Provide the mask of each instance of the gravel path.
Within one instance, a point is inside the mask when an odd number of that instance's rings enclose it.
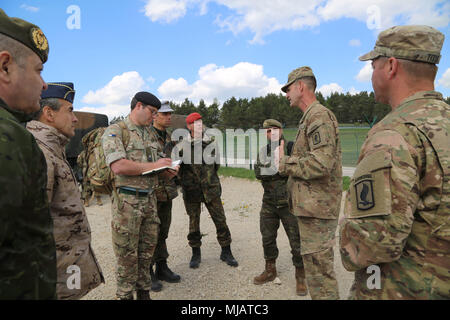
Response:
[[[261,236],[259,229],[259,215],[263,190],[260,182],[230,177],[221,177],[223,193],[222,198],[232,238],[232,252],[239,264],[237,268],[230,267],[219,259],[220,247],[216,239],[215,227],[205,207],[202,205],[201,230],[204,235],[202,241],[202,261],[198,269],[189,269],[191,250],[187,243],[188,221],[181,194],[174,200],[171,227],[167,243],[170,256],[168,260],[168,266],[182,278],[180,283],[172,284],[163,282],[163,290],[159,292],[151,292],[152,299],[161,300],[306,300],[311,297],[300,297],[295,294],[295,280],[288,239],[281,225],[277,240],[280,253],[277,262],[278,280],[259,286],[253,285],[253,278],[263,272],[264,264]],[[95,205],[95,201],[86,209],[92,232],[92,245],[103,271],[106,283],[96,288],[83,298],[89,300],[108,300],[115,299],[115,257],[112,249],[110,228],[111,208],[109,198],[103,195],[103,206]],[[353,279],[353,273],[347,272],[342,266],[337,245],[335,251],[335,270],[337,275],[341,299],[346,299]]]

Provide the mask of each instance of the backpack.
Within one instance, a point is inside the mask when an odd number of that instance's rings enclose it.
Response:
[[[99,127],[88,132],[82,139],[84,149],[80,154],[77,159],[79,166],[82,167],[83,177],[83,190],[89,184],[91,185],[94,191],[100,194],[106,194],[111,195],[114,189],[114,174],[106,163],[106,160],[102,146],[101,139],[107,127]],[[123,120],[118,123],[122,130],[122,140],[125,147],[128,145],[130,137],[126,125]]]

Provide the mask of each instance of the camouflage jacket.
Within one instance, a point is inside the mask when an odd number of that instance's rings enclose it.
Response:
[[[157,187],[155,189],[156,196],[158,201],[168,201],[173,199],[178,196],[177,186],[175,182],[176,177],[167,181],[163,178],[159,178],[159,182]],[[160,149],[158,150],[162,157],[171,157],[170,153],[172,144],[170,133],[166,131],[166,136],[164,137],[158,132],[159,131],[152,126],[151,125],[150,130],[159,144]]]
[[[39,121],[32,121],[27,124],[27,128],[34,136],[45,157],[47,165],[47,193],[50,205],[50,212],[53,219],[54,228],[53,232],[56,244],[57,262],[57,295],[58,299],[79,299],[104,281],[102,273],[91,246],[91,231],[84,207],[81,200],[81,195],[74,175],[65,155],[65,146],[69,142],[68,138],[61,134],[58,130]],[[67,281],[72,274],[67,268],[74,265],[80,267],[80,289],[69,288]]]
[[[442,99],[442,95],[434,91],[424,91],[412,95],[371,129],[362,149],[346,200],[345,211],[346,220],[341,227],[340,234],[341,257],[344,267],[350,271],[356,271],[354,284],[351,292],[352,298],[361,299],[450,299],[450,137],[450,108]],[[370,274],[365,268],[376,264],[381,269],[380,289],[376,290],[367,285]]]
[[[265,147],[261,148],[254,169],[256,178],[261,181],[264,191],[263,198],[263,202],[278,207],[284,207],[288,206],[287,182],[288,176],[283,176],[278,172],[274,171],[276,170],[274,166],[271,162],[271,158],[272,152],[271,147],[271,143],[268,143]],[[285,140],[285,152],[287,152],[287,146]],[[267,174],[264,173],[264,169],[268,170]]]
[[[0,246],[0,300],[7,299],[56,299],[56,252],[53,231],[53,224],[49,210],[46,188],[47,182],[45,158],[32,135],[21,125],[20,121],[25,121],[25,114],[11,110],[0,98]]]
[[[299,123],[299,127],[291,156],[285,156],[280,161],[279,172],[284,175],[290,175],[287,183],[288,193],[288,202],[290,210],[294,215],[326,219],[338,219],[342,192],[342,158],[338,123],[333,113],[316,101],[309,106]]]
[[[159,144],[148,127],[139,127],[132,123],[129,116],[123,120],[129,131],[129,142],[125,148],[122,137],[122,129],[117,123],[109,126],[105,131],[102,137],[102,145],[106,159],[106,163],[109,167],[115,161],[122,159],[126,159],[137,162],[154,162],[159,159],[158,154]],[[115,175],[115,187],[125,186],[137,189],[153,191],[158,184],[158,177],[155,173],[148,175],[131,176],[121,175]]]
[[[202,141],[194,140],[189,141],[185,140],[181,143],[185,144],[185,148],[190,148],[191,152],[190,164],[185,161],[181,164],[179,174],[178,174],[183,193],[183,198],[189,202],[209,202],[214,199],[221,196],[221,187],[220,180],[217,174],[220,165],[218,163],[206,164],[203,158],[201,163],[195,165],[195,157],[200,158],[199,151],[204,152],[205,148],[211,147],[214,142],[210,137],[206,136]]]

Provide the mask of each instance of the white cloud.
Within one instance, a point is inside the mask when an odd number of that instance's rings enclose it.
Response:
[[[335,92],[338,93],[343,93],[344,89],[339,85],[336,83],[332,83],[321,86],[318,90],[320,92],[321,92],[324,97],[328,97],[329,96],[333,93]]]
[[[360,93],[360,91],[353,87],[351,87],[349,91],[350,95],[355,95]]]
[[[444,73],[442,77],[438,81],[438,85],[448,88],[450,88],[450,68],[448,68]]]
[[[229,68],[212,64],[206,65],[200,68],[198,73],[199,79],[190,85],[184,78],[166,80],[158,89],[161,99],[182,102],[186,98],[196,103],[201,99],[204,99],[206,103],[212,103],[216,97],[221,103],[233,96],[237,98],[249,98],[253,97],[264,96],[270,93],[280,93],[281,84],[274,78],[269,78],[263,71],[263,66],[245,62],[241,62]]]
[[[32,6],[30,6],[26,4],[22,4],[20,7],[23,9],[24,9],[31,12],[37,12],[41,9],[40,8]]]
[[[91,112],[103,114],[107,115],[110,122],[114,117],[115,117],[128,115],[130,111],[130,104],[124,105],[118,105],[112,104],[114,105],[106,105],[99,107],[93,107],[85,106],[77,109],[76,111]]]
[[[354,78],[360,82],[370,82],[371,80],[373,70],[371,65],[371,61],[366,61],[365,65],[364,66],[359,72],[357,76]]]
[[[102,88],[95,91],[90,90],[82,99],[82,102],[88,104],[99,104],[103,105],[110,104],[126,104],[130,102],[135,93],[144,89],[145,87],[145,82],[138,72],[134,71],[130,71],[114,77],[107,85]]]
[[[358,39],[353,39],[349,41],[349,45],[353,47],[356,47],[361,46],[361,41]]]
[[[227,8],[230,13],[225,16],[216,15],[215,23],[224,30],[230,31],[235,35],[243,31],[249,30],[255,35],[250,43],[264,43],[264,37],[276,31],[283,30],[297,30],[319,26],[321,22],[349,18],[365,22],[368,28],[383,29],[398,24],[425,24],[437,27],[446,27],[450,22],[450,3],[445,0],[415,0],[403,1],[381,0],[280,0],[277,1],[269,0],[250,1],[246,0],[148,0],[145,9],[146,15],[153,21],[170,22],[185,16],[189,7],[199,7],[200,14],[207,13],[207,3],[214,2]]]

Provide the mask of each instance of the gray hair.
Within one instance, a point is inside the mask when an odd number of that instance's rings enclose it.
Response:
[[[52,110],[57,111],[61,108],[61,104],[58,98],[46,98],[40,100],[40,110],[34,113],[33,115],[33,119],[35,120],[39,120],[42,115],[43,108],[46,106],[50,107]]]
[[[5,51],[9,52],[13,58],[17,65],[23,68],[25,65],[26,59],[29,55],[33,54],[33,51],[18,41],[17,41],[10,37],[0,33],[0,52]]]

